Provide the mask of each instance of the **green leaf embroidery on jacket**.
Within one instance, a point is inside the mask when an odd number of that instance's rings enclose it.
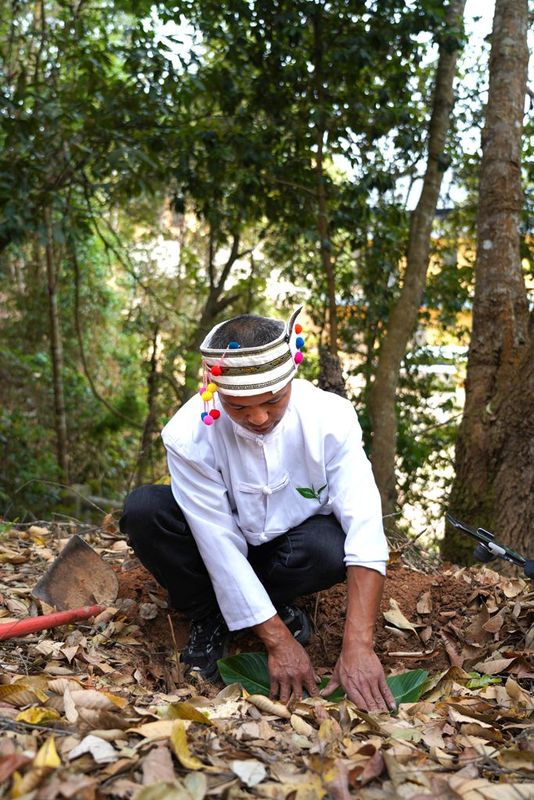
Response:
[[[327,487],[327,483],[317,490],[312,488],[302,487],[296,487],[297,492],[302,496],[307,499],[311,499],[320,500],[320,495],[323,490]]]

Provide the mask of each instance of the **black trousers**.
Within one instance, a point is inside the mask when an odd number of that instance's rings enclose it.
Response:
[[[193,621],[199,620],[219,609],[211,581],[185,517],[176,502],[168,485],[145,485],[134,490],[127,498],[120,524],[121,531],[127,535],[129,542],[140,561],[168,592],[171,606],[183,612]],[[274,604],[278,608],[300,596],[325,589],[345,579],[344,550],[345,535],[334,515],[317,515],[309,518],[304,523],[271,541],[259,546],[248,546],[248,559]]]

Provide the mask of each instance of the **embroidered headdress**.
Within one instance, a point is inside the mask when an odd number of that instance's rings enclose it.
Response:
[[[278,392],[288,384],[296,374],[298,366],[304,358],[300,350],[304,344],[301,325],[294,323],[302,309],[301,305],[293,313],[278,336],[266,344],[250,347],[241,347],[239,342],[231,341],[223,348],[209,347],[214,335],[228,321],[217,324],[205,338],[200,346],[200,351],[203,357],[204,379],[200,394],[205,403],[209,403],[213,398],[214,392],[218,390],[221,394],[237,396],[251,396],[268,392]],[[209,412],[206,408],[203,418],[205,424],[210,424],[220,415],[216,408]],[[208,421],[207,416],[213,417]]]

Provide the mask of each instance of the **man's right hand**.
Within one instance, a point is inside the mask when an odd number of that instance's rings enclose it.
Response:
[[[275,616],[261,624],[254,626],[254,630],[265,645],[268,656],[268,666],[270,678],[270,693],[273,698],[279,698],[281,702],[287,703],[291,697],[300,700],[305,689],[311,697],[317,695],[318,691],[313,666],[307,652],[296,640],[278,615]]]

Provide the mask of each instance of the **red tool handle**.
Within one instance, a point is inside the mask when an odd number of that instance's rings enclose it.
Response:
[[[99,605],[94,605],[28,618],[13,622],[0,624],[0,641],[22,636],[32,633],[66,624],[81,619],[87,619],[100,613],[105,609],[105,606]]]

